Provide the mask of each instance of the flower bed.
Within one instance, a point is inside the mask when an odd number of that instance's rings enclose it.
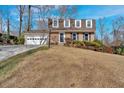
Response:
[[[110,47],[103,46],[103,45],[99,40],[89,41],[81,41],[75,40],[77,41],[73,41],[69,38],[66,38],[66,41],[65,46],[73,47],[78,48],[88,49],[91,50],[100,52],[113,53],[113,49]]]

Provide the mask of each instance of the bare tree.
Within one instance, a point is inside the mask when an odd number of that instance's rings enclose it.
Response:
[[[52,29],[48,29],[48,24],[48,20],[46,19],[53,17],[51,15],[51,11],[56,7],[54,6],[44,5],[46,6],[40,6],[36,7],[38,8],[38,19],[39,17],[38,24],[38,28],[41,29],[47,29],[49,30],[49,36],[47,36],[47,40],[49,37],[49,41],[48,46],[50,49],[50,39],[51,37],[50,36],[51,32],[50,34],[51,30]],[[42,37],[44,38],[45,37],[45,33],[43,31]],[[43,42],[43,40],[40,41]],[[45,40],[44,41],[45,43]]]
[[[63,6],[59,6],[58,9],[58,13],[60,18],[73,18],[74,17],[76,13],[74,12],[77,12],[77,7],[76,6],[66,5],[61,5]]]
[[[31,21],[32,17],[31,19],[32,16],[30,16],[34,14],[31,14],[33,9],[37,9],[38,10],[40,15],[39,16],[39,20],[41,20],[42,18],[43,22],[45,22],[45,18],[46,18],[49,12],[49,10],[53,7],[48,5],[42,6],[38,6],[40,5],[35,6],[33,5],[29,5],[28,8],[28,27],[27,31],[30,31],[31,29],[31,23],[32,25]],[[38,14],[38,13],[37,12],[37,14]]]
[[[0,33],[2,33],[2,22],[3,24],[2,15],[2,11],[0,11]]]
[[[5,17],[7,29],[7,37],[8,41],[10,38],[10,24],[11,26],[10,22],[11,14],[11,10],[7,10],[5,13]]]
[[[47,23],[48,25],[48,20],[46,19],[51,18],[51,19],[54,18],[58,17],[61,18],[71,18],[76,15],[74,15],[75,13],[77,8],[75,7],[77,6],[71,6],[67,5],[69,6],[66,6],[62,5],[64,6],[59,6],[47,5],[39,6],[41,5],[36,6],[33,5],[29,7],[32,7],[30,9],[29,9],[31,13],[31,9],[32,8],[32,10],[35,9],[36,10],[37,8],[37,11],[33,13],[35,13],[39,16],[37,16],[38,20],[37,18],[38,28],[41,29],[45,28],[49,25],[46,26]],[[55,15],[52,15],[52,12],[54,14],[55,12]]]
[[[22,30],[22,23],[23,19],[22,21],[23,18],[25,6],[20,5],[18,6],[17,7],[17,8],[19,12],[19,20],[20,18],[19,25],[20,23],[19,28],[19,38],[21,36]]]
[[[31,5],[29,5],[28,8],[28,27],[27,31],[29,32],[31,27]]]
[[[124,25],[124,17],[120,16],[121,17],[118,17],[112,21],[112,28],[113,40],[115,43],[119,43],[117,42],[121,40],[121,35],[120,30]]]
[[[100,18],[98,21],[99,30],[102,43],[103,43],[104,35],[106,30],[105,23],[105,18]]]
[[[111,42],[109,32],[105,32],[103,39],[103,41],[104,45],[109,47],[110,45],[110,40]]]
[[[10,39],[10,19],[8,17],[7,22],[7,39]]]
[[[26,31],[28,30],[28,21],[27,16],[24,16],[24,19],[22,27],[23,30]]]
[[[41,29],[46,29],[48,26],[48,20],[46,19],[51,18],[52,18],[51,12],[55,9],[55,6],[49,5],[46,5],[42,6],[36,6],[38,7],[35,6],[36,9],[37,7],[38,11],[37,10],[38,18],[37,22],[38,20],[38,28]]]

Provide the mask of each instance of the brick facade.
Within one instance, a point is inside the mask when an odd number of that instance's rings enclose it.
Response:
[[[49,28],[53,29],[51,31],[51,42],[54,43],[61,43],[59,42],[60,40],[60,33],[64,33],[64,37],[65,35],[64,39],[67,38],[72,38],[72,33],[76,33],[77,37],[77,40],[83,41],[84,40],[84,36],[86,32],[88,35],[88,39],[89,41],[93,41],[95,38],[96,24],[96,22],[93,18],[92,21],[92,28],[87,28],[86,25],[86,19],[81,19],[81,27],[80,28],[76,28],[75,25],[75,19],[70,19],[70,27],[66,28],[65,26],[64,28],[64,19],[59,19],[59,25],[58,23],[59,27],[57,28],[53,28],[52,25],[52,19],[48,19],[48,28]]]

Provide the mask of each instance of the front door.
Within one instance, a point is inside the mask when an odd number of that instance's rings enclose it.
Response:
[[[60,39],[60,43],[64,43],[64,37],[65,35],[62,31],[62,33],[60,33],[59,39],[60,37],[59,41]]]

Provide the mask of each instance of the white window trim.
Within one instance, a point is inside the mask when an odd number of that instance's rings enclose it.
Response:
[[[64,22],[64,26],[65,28],[69,28],[70,26],[70,19],[65,19]],[[65,21],[69,21],[69,26],[67,26],[65,25]]]
[[[76,41],[78,38],[77,33],[73,32],[72,35],[72,41],[73,39],[73,34],[76,34]]]
[[[59,32],[59,43],[65,43],[65,32]],[[64,42],[60,42],[60,33],[63,33],[64,35]]]
[[[75,27],[77,28],[81,28],[81,20],[75,20]],[[77,21],[80,21],[80,26],[77,26]]]
[[[86,28],[91,28],[92,28],[92,20],[90,19],[91,20],[86,20]],[[90,21],[91,25],[90,27],[88,25],[88,21]]]
[[[52,19],[52,27],[54,28],[58,28],[59,26],[59,20],[57,19]],[[57,20],[57,26],[54,26],[54,20]]]

